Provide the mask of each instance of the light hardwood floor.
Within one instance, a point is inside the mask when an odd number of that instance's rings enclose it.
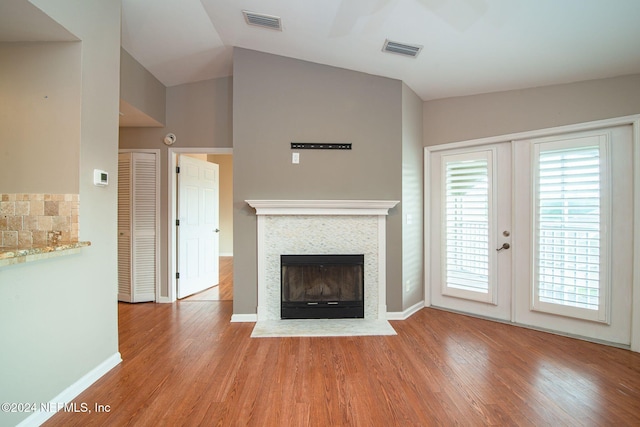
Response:
[[[321,338],[250,338],[252,323],[230,323],[233,304],[229,301],[195,303],[182,301],[172,304],[119,304],[120,350],[124,361],[75,399],[79,403],[109,405],[109,413],[58,413],[44,425],[51,426],[199,426],[424,426],[439,425],[606,426],[640,426],[640,354],[619,349],[427,308],[404,321],[392,321],[398,336]]]
[[[183,301],[214,301],[233,300],[233,257],[229,256],[219,257],[219,284],[183,299]]]

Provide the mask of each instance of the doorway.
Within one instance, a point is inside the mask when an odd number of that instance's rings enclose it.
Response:
[[[207,160],[208,155],[182,154],[178,156],[178,167],[177,171],[178,190],[177,197],[178,219],[176,223],[177,235],[178,274],[177,279],[177,298],[181,299],[200,292],[219,284],[219,165]]]
[[[169,275],[168,298],[173,302],[175,299],[213,301],[232,299],[233,232],[233,178],[232,149],[208,148],[169,148],[169,176],[172,177],[169,184],[169,245]],[[209,217],[215,217],[217,225],[206,225],[215,237],[215,250],[206,251],[205,260],[188,255],[190,246],[194,254],[200,252],[195,250],[197,239],[186,240],[191,235],[187,228],[180,229],[186,222],[183,217],[185,212],[180,213],[180,206],[191,203],[194,207],[199,201],[185,201],[185,194],[190,191],[180,191],[179,177],[185,170],[180,169],[180,175],[176,172],[183,162],[204,165],[204,169],[208,170],[207,164],[214,166],[217,175],[218,193],[216,200],[219,206],[215,213],[203,214]],[[216,280],[197,277],[206,272],[207,267],[201,265],[202,261],[215,271]],[[189,282],[195,282],[196,285],[185,290],[182,280],[185,274]],[[201,230],[196,229],[191,237],[204,234]],[[208,260],[213,252],[217,253],[214,260]],[[189,193],[195,194],[194,190]]]
[[[427,299],[432,306],[613,344],[634,347],[631,326],[638,307],[631,304],[634,292],[634,241],[637,235],[634,225],[633,207],[637,196],[632,186],[638,169],[634,162],[634,127],[629,122],[619,125],[574,127],[569,131],[546,132],[545,136],[532,133],[526,138],[505,138],[502,143],[489,140],[427,148],[427,205],[427,259],[428,273],[426,287]]]

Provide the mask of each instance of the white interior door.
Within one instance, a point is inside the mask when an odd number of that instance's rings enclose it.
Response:
[[[506,320],[510,319],[511,313],[511,150],[509,142],[474,148],[441,151],[432,153],[430,164],[431,177],[430,190],[430,265],[431,299],[432,305],[483,316]]]
[[[177,235],[178,241],[178,264],[177,297],[182,298],[219,284],[219,172],[218,165],[187,156],[181,155],[179,159],[180,172],[178,176],[178,217],[179,223]]]

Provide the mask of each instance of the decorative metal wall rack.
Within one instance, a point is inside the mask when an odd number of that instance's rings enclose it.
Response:
[[[311,143],[291,142],[291,149],[323,149],[346,150],[352,150],[352,143]]]

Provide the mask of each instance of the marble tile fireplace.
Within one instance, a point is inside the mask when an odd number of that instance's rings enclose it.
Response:
[[[311,255],[364,254],[364,320],[386,320],[386,217],[390,209],[397,205],[398,201],[372,200],[246,200],[248,204],[256,210],[257,220],[258,270],[258,297],[257,322],[281,320],[281,255]]]

